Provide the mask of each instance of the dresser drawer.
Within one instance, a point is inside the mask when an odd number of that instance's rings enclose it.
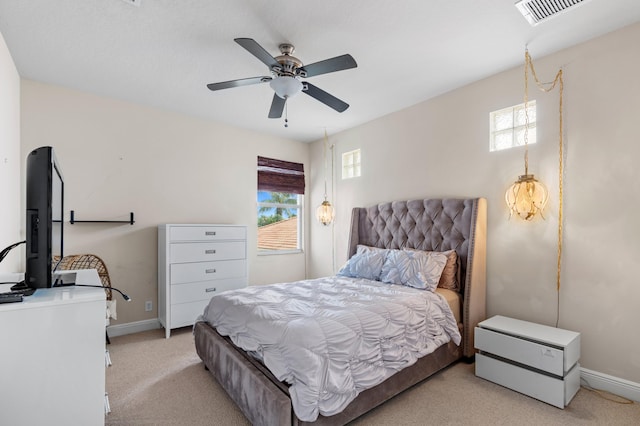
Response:
[[[191,302],[202,300],[208,300],[215,295],[227,290],[235,289],[245,287],[246,278],[232,278],[226,279],[171,285],[171,304],[177,304]]]
[[[197,317],[203,313],[205,308],[208,304],[208,300],[202,300],[200,301],[171,305],[171,317],[171,328],[176,328],[194,324]]]
[[[225,261],[172,264],[170,264],[170,285],[184,283],[231,278],[242,278],[246,277],[246,260],[229,260]]]
[[[483,354],[476,354],[475,362],[476,366],[476,376],[486,379],[560,408],[564,408],[578,391],[580,386],[580,371],[579,364],[575,364],[563,379],[552,377],[505,362]]]
[[[243,226],[230,226],[226,227],[222,226],[174,226],[170,228],[169,237],[171,242],[180,241],[206,241],[229,240],[242,240],[246,239],[246,228]]]
[[[227,242],[210,242],[188,243],[172,243],[170,246],[170,263],[176,263],[191,262],[212,261],[238,259],[246,259],[246,245],[244,241],[229,241]]]
[[[518,362],[532,367],[562,377],[564,374],[564,351],[556,348],[489,330],[481,328],[475,328],[475,347],[481,351],[488,352],[494,355]]]

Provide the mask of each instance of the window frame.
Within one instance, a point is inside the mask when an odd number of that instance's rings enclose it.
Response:
[[[361,149],[359,148],[357,149],[342,153],[341,157],[342,161],[341,166],[341,180],[356,178],[357,177],[361,177],[362,173],[362,156]],[[351,158],[352,162],[348,165],[344,159]],[[355,154],[357,154],[357,163],[355,160]],[[348,170],[350,170],[350,173],[344,173]],[[358,172],[356,175],[356,167]]]
[[[257,203],[255,223],[257,234],[261,227],[259,226],[260,208],[264,207],[271,208],[295,209],[297,214],[296,228],[296,249],[260,249],[258,238],[255,243],[258,255],[265,255],[299,253],[303,252],[304,242],[304,225],[303,218],[304,212],[303,207],[306,182],[304,171],[304,164],[296,162],[257,156],[257,186],[256,199]],[[263,192],[269,194],[277,193],[286,194],[290,197],[295,196],[295,203],[277,203],[260,201],[260,196]],[[282,199],[286,202],[292,198]],[[270,196],[269,201],[275,198]]]
[[[259,209],[263,207],[272,208],[276,208],[297,209],[297,249],[291,249],[276,250],[272,249],[261,249],[258,245],[258,238],[256,238],[256,248],[258,256],[269,255],[294,254],[303,253],[303,235],[304,229],[303,214],[304,194],[287,193],[296,196],[297,200],[297,204],[274,203],[259,201],[257,201],[256,211],[257,215],[256,220],[256,225],[257,225],[259,216]],[[256,195],[258,198],[258,193],[263,192],[271,193],[274,192],[282,192],[280,191],[268,191],[258,189]],[[260,226],[257,226],[256,230],[259,230]]]
[[[519,143],[518,135],[526,128],[526,122],[521,124],[517,122],[518,111],[524,111],[525,107],[525,102],[515,105],[490,112],[490,127],[489,152],[501,151],[513,148],[524,146],[526,142]],[[537,142],[537,105],[535,100],[528,100],[527,107],[529,118],[527,145],[534,144]],[[500,129],[496,129],[496,125],[497,117],[501,115],[507,115],[509,112],[511,116],[511,126]],[[510,143],[502,147],[496,147],[496,135],[505,135],[510,134]]]

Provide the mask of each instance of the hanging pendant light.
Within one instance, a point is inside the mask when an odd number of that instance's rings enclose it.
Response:
[[[326,226],[330,225],[333,221],[335,217],[335,213],[333,207],[329,201],[325,198],[325,199],[320,206],[316,209],[316,218],[321,224]]]
[[[545,185],[536,179],[534,175],[528,173],[528,135],[529,125],[528,102],[528,70],[531,65],[531,59],[527,50],[525,53],[525,89],[524,102],[525,120],[524,139],[525,153],[524,157],[525,161],[525,174],[519,176],[517,181],[512,184],[507,190],[505,194],[505,200],[510,210],[510,218],[514,214],[525,220],[530,221],[538,214],[544,219],[543,212],[548,200],[548,191]]]
[[[543,210],[548,200],[548,192],[546,187],[531,174],[525,174],[519,176],[518,180],[510,186],[505,195],[505,200],[510,209],[510,214],[513,215],[514,213],[525,220],[532,220],[538,212],[544,219]]]
[[[332,204],[328,201],[327,194],[327,155],[328,141],[327,134],[325,128],[324,139],[324,144],[323,148],[324,158],[324,200],[321,204],[316,210],[316,217],[319,222],[323,225],[327,226],[331,224],[335,217],[335,212]],[[333,154],[332,156],[332,177],[333,175]]]

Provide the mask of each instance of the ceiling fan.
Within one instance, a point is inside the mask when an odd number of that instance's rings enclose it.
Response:
[[[213,91],[236,87],[269,82],[275,92],[269,112],[268,118],[281,118],[284,109],[286,100],[302,92],[312,97],[339,112],[345,111],[350,105],[317,87],[300,79],[357,67],[357,64],[351,55],[347,54],[306,65],[292,55],[295,49],[293,45],[286,43],[279,46],[281,55],[274,58],[261,46],[251,38],[237,38],[233,40],[269,67],[271,75],[241,79],[217,83],[207,84],[208,88]]]

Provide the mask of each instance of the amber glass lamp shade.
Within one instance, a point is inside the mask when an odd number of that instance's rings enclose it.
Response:
[[[518,180],[507,189],[505,196],[505,200],[510,210],[510,216],[515,214],[521,218],[528,221],[532,220],[538,213],[544,218],[542,213],[548,201],[548,190],[542,183],[535,179],[534,175],[526,174],[519,176]]]

